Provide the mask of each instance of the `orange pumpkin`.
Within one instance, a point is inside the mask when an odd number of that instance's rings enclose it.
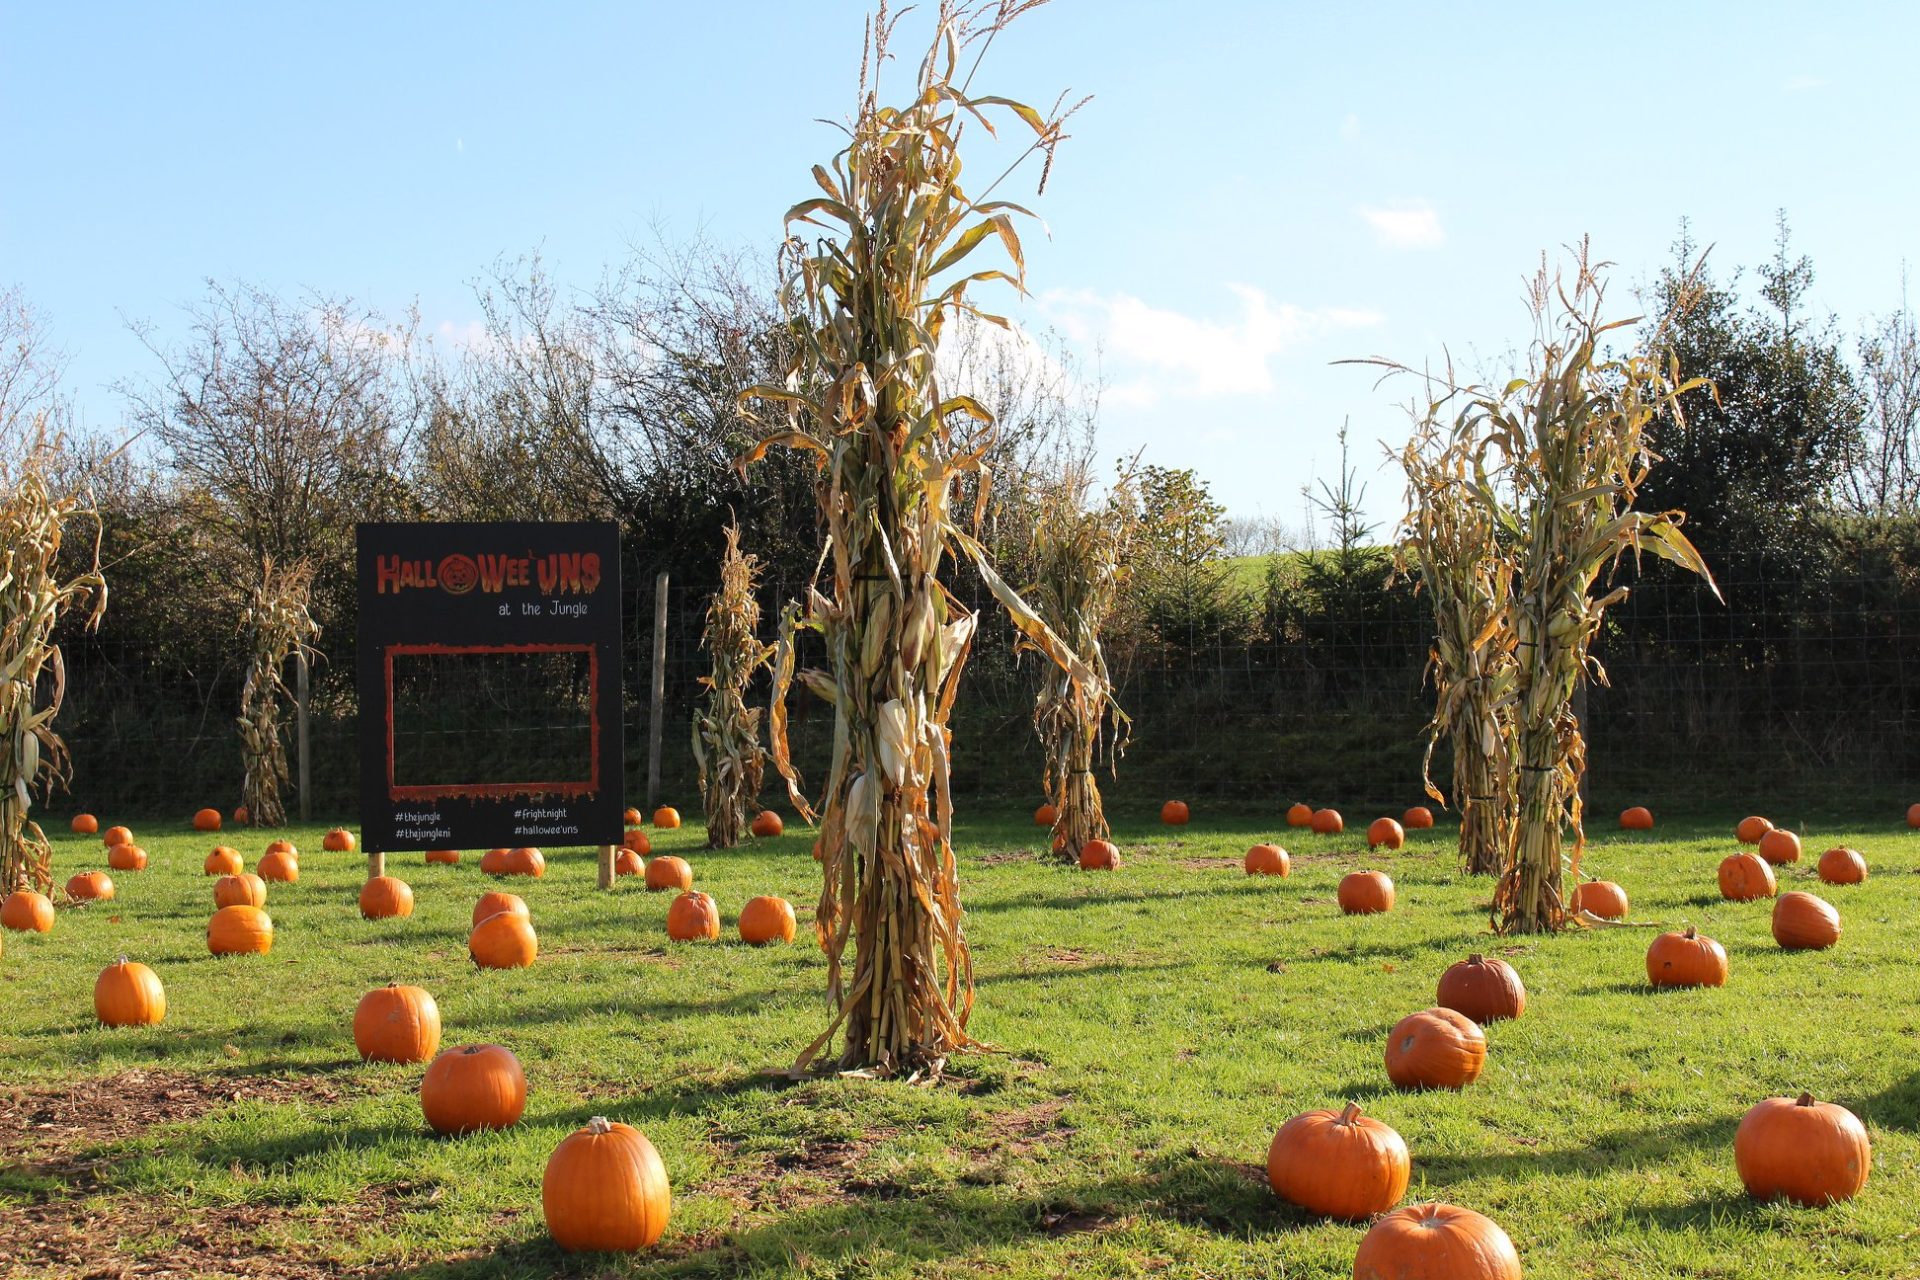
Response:
[[[156,974],[146,965],[130,961],[123,955],[98,975],[94,992],[94,1004],[97,1018],[102,1024],[112,1027],[154,1025],[162,1022],[168,1009],[164,989]]]
[[[1757,845],[1765,834],[1774,828],[1769,819],[1756,815],[1742,819],[1736,826],[1736,836],[1740,843]]]
[[[1580,882],[1575,888],[1570,900],[1570,908],[1576,912],[1586,912],[1605,920],[1625,919],[1629,910],[1629,900],[1625,890],[1615,882],[1601,880]]]
[[[1391,850],[1397,850],[1404,845],[1405,833],[1401,823],[1389,817],[1382,817],[1373,821],[1368,827],[1367,838],[1369,848],[1385,847]]]
[[[542,1183],[543,1210],[549,1233],[562,1250],[603,1252],[640,1250],[656,1243],[665,1230],[671,1210],[671,1195],[665,1166],[651,1143],[638,1130],[597,1116],[559,1145],[548,1161]]]
[[[430,850],[425,853],[425,860],[426,864],[459,865],[461,858],[460,850]]]
[[[520,1063],[510,1049],[494,1044],[460,1046],[441,1052],[429,1066],[421,1082],[420,1099],[425,1120],[436,1133],[452,1135],[512,1127],[524,1114],[528,1086]]]
[[[1920,829],[1920,804],[1909,805],[1907,812],[1907,825],[1911,828]]]
[[[214,898],[217,908],[237,905],[263,907],[266,899],[266,884],[260,877],[250,873],[236,873],[222,876],[214,885]]]
[[[1777,943],[1786,950],[1825,949],[1838,942],[1841,932],[1841,919],[1836,909],[1822,899],[1810,893],[1796,891],[1781,895],[1775,904],[1772,916],[1772,933]]]
[[[335,852],[353,852],[357,845],[356,838],[352,832],[345,829],[337,828],[328,831],[323,838],[322,851]]]
[[[88,835],[98,834],[99,826],[97,818],[89,813],[81,813],[74,816],[70,823],[71,831],[77,834]]]
[[[471,917],[471,925],[476,926],[486,919],[496,914],[507,913],[530,918],[530,912],[525,901],[516,895],[497,891],[483,894],[475,905]]]
[[[207,934],[209,951],[216,955],[251,954],[266,954],[271,950],[273,939],[273,925],[266,912],[258,907],[243,905],[221,906],[210,919]]]
[[[482,858],[481,869],[483,873],[498,876],[524,876],[539,878],[544,877],[545,861],[543,853],[538,848],[523,847],[511,849],[492,849]]]
[[[677,809],[667,806],[661,806],[654,811],[653,818],[654,827],[664,830],[678,829],[681,825],[681,818]]]
[[[1179,826],[1188,824],[1190,817],[1189,807],[1184,801],[1170,800],[1163,804],[1160,815],[1162,823],[1166,825]]]
[[[482,968],[507,969],[530,966],[538,955],[537,937],[528,917],[510,912],[501,912],[483,919],[471,932],[469,943],[470,958]]]
[[[1306,828],[1312,826],[1313,808],[1303,803],[1294,803],[1288,810],[1286,816],[1287,824],[1291,827]]]
[[[1746,1112],[1736,1132],[1734,1145],[1737,1170],[1750,1195],[1761,1200],[1784,1198],[1804,1206],[1823,1206],[1854,1197],[1864,1186],[1870,1173],[1871,1153],[1868,1134],[1855,1114],[1838,1104],[1816,1102],[1811,1094],[1803,1093],[1797,1098],[1777,1097],[1764,1100]]]
[[[0,905],[0,926],[14,931],[45,933],[52,931],[55,921],[55,910],[52,902],[47,896],[31,890],[21,889],[10,893]]]
[[[150,862],[147,853],[137,845],[129,844],[115,845],[108,852],[109,866],[114,870],[128,872],[145,870]]]
[[[1044,803],[1034,810],[1033,818],[1035,825],[1050,828],[1057,822],[1057,809],[1050,803]]]
[[[623,814],[623,824],[625,828],[636,828],[643,825],[644,819],[638,808],[628,807]]]
[[[1510,1237],[1496,1224],[1477,1212],[1456,1206],[1436,1203],[1401,1208],[1381,1218],[1363,1237],[1355,1256],[1352,1280],[1522,1280],[1522,1269]]]
[[[666,923],[667,934],[671,940],[684,942],[717,940],[720,935],[720,922],[717,906],[712,898],[703,892],[687,891],[679,895],[669,907]]]
[[[250,820],[250,814],[246,804],[236,806],[232,814],[232,821],[237,825],[247,825]]]
[[[299,870],[297,856],[284,850],[272,850],[262,856],[255,868],[257,874],[265,880],[289,883],[298,882]]]
[[[1723,898],[1732,901],[1748,901],[1773,897],[1777,890],[1776,878],[1770,864],[1756,853],[1741,851],[1723,859],[1718,868],[1718,883]]]
[[[238,851],[224,846],[216,846],[207,856],[203,864],[204,874],[221,876],[237,874],[244,870],[244,863]]]
[[[637,829],[631,829],[626,832],[622,844],[624,848],[644,858],[652,853],[650,840],[645,832]]]
[[[265,853],[283,853],[297,859],[299,855],[297,848],[291,841],[284,839],[276,839],[268,844]]]
[[[381,875],[369,879],[363,886],[359,895],[360,913],[367,919],[402,918],[411,916],[414,908],[414,896],[410,886],[396,876]]]
[[[1079,865],[1083,870],[1117,870],[1122,863],[1116,847],[1109,841],[1095,838],[1083,843],[1078,859]]]
[[[1849,885],[1862,883],[1868,877],[1868,867],[1863,855],[1852,849],[1844,847],[1836,847],[1824,852],[1818,864],[1818,873],[1821,880],[1829,884]]]
[[[1401,820],[1403,827],[1407,830],[1430,829],[1434,826],[1434,815],[1428,807],[1416,806],[1405,811]]]
[[[1627,830],[1645,831],[1653,829],[1654,823],[1650,810],[1643,806],[1634,806],[1623,811],[1620,816],[1620,826]]]
[[[752,835],[758,838],[773,838],[783,834],[784,824],[779,814],[769,809],[760,811],[754,818],[750,828]]]
[[[614,862],[614,872],[617,877],[643,874],[645,864],[643,858],[631,849],[621,848],[616,854]]]
[[[1384,873],[1376,871],[1357,871],[1344,876],[1338,885],[1337,898],[1342,911],[1347,914],[1371,914],[1391,911],[1395,901],[1395,891],[1392,879]]]
[[[1688,987],[1705,986],[1724,986],[1728,976],[1728,961],[1724,948],[1689,925],[1684,931],[1662,934],[1650,945],[1646,959],[1649,981],[1656,986]]]
[[[133,835],[127,827],[118,825],[108,828],[101,839],[104,847],[111,847],[118,844],[133,842]]]
[[[1313,812],[1311,819],[1311,829],[1317,834],[1339,834],[1345,829],[1342,817],[1337,811],[1330,808],[1324,808]]]
[[[1524,1013],[1526,994],[1520,977],[1511,965],[1501,959],[1490,959],[1477,952],[1446,969],[1438,985],[1436,1004],[1460,1013],[1481,1025],[1497,1020],[1518,1018]]]
[[[1266,843],[1252,845],[1244,857],[1243,863],[1245,871],[1248,875],[1260,874],[1286,877],[1290,872],[1290,858],[1286,851],[1278,845]]]
[[[775,942],[792,943],[796,933],[796,921],[794,909],[786,900],[776,896],[763,895],[750,899],[742,909],[738,923],[738,931],[743,941],[751,945],[762,945]]]
[[[68,897],[81,901],[110,900],[115,896],[115,888],[112,879],[105,872],[94,871],[76,874],[67,881],[65,888]]]
[[[1776,828],[1765,833],[1758,842],[1759,855],[1773,865],[1786,865],[1796,863],[1800,860],[1802,849],[1798,836],[1792,832],[1781,828]]]
[[[1402,1137],[1386,1123],[1363,1116],[1357,1104],[1349,1103],[1342,1111],[1314,1110],[1294,1116],[1279,1129],[1270,1145],[1267,1164],[1269,1183],[1276,1195],[1317,1215],[1352,1221],[1366,1219],[1390,1209],[1405,1194],[1410,1174],[1410,1155]]]
[[[441,1018],[433,996],[421,987],[392,983],[366,993],[358,1003],[353,1020],[353,1040],[363,1061],[406,1063],[428,1061],[437,1051],[441,1034]]]
[[[1399,1089],[1461,1088],[1477,1079],[1485,1066],[1486,1038],[1478,1023],[1451,1008],[1435,1008],[1406,1016],[1390,1031],[1385,1050],[1385,1063],[1389,1079]]]
[[[216,832],[220,830],[222,825],[222,818],[220,813],[217,809],[209,808],[202,808],[193,815],[192,822],[193,829],[200,832]]]
[[[650,891],[678,890],[683,892],[692,889],[693,878],[690,866],[685,860],[676,856],[666,855],[651,860],[645,868],[645,886]]]

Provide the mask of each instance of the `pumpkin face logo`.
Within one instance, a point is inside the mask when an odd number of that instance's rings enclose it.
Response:
[[[437,575],[443,589],[453,595],[463,595],[471,591],[476,584],[479,576],[476,564],[470,557],[457,553],[446,556],[439,564]]]

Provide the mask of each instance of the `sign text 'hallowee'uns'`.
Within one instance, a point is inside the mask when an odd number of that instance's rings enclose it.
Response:
[[[438,559],[410,559],[397,555],[377,555],[375,581],[377,595],[397,594],[408,589],[438,589],[452,595],[464,595],[476,589],[487,594],[499,594],[510,589],[536,586],[545,595],[588,595],[598,591],[602,578],[601,558],[597,553],[553,553],[538,557],[480,553],[473,555],[454,553]]]

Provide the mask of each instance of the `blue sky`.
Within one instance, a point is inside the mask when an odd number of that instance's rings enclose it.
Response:
[[[1911,78],[1920,6],[1897,4],[1285,4],[1235,0],[1058,0],[1025,19],[997,46],[983,87],[1042,103],[1062,89],[1093,93],[1037,207],[1052,235],[1028,231],[1031,299],[1014,311],[1031,328],[1056,327],[1098,363],[1108,387],[1101,450],[1197,468],[1234,512],[1300,520],[1302,484],[1335,473],[1335,430],[1350,416],[1357,458],[1372,472],[1383,440],[1403,435],[1400,392],[1330,361],[1356,355],[1498,354],[1525,337],[1520,282],[1540,253],[1590,233],[1599,254],[1620,262],[1618,302],[1661,263],[1684,215],[1724,269],[1766,257],[1779,207],[1819,269],[1815,301],[1849,326],[1899,305],[1901,264],[1920,259],[1920,113]],[[166,336],[206,276],[346,294],[395,313],[417,299],[427,331],[457,336],[477,319],[469,283],[500,255],[540,249],[558,281],[584,289],[655,227],[735,245],[768,238],[836,137],[813,118],[847,114],[864,5],[848,0],[704,4],[79,6],[0,0],[0,281],[21,285],[72,357],[68,381],[92,426],[118,422],[114,379],[153,371],[124,322],[149,320]],[[1384,471],[1370,477],[1369,507],[1384,521],[1397,511],[1399,483]]]

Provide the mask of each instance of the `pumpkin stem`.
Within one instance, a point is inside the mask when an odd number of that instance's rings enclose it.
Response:
[[[611,1124],[605,1116],[594,1116],[588,1122],[588,1130],[595,1135],[604,1135],[611,1132]]]
[[[1815,1105],[1815,1098],[1811,1093],[1807,1092],[1801,1093],[1796,1101],[1796,1105],[1802,1107],[1810,1107]]]
[[[1361,1110],[1356,1102],[1349,1101],[1345,1106],[1339,1117],[1341,1123],[1350,1125],[1356,1122],[1361,1116]]]
[[[1696,927],[1690,925],[1685,930],[1683,936],[1689,940],[1693,940],[1698,936]]]
[[[1481,965],[1485,963],[1485,956],[1481,953],[1470,953],[1467,959],[1467,963],[1471,965]]]
[[[123,954],[118,957],[117,963],[122,966],[129,964],[129,957]]]

